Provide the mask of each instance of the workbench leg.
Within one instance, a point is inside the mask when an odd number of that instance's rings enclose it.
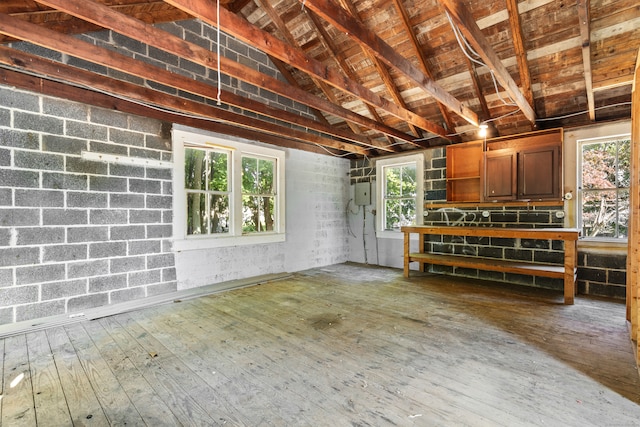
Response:
[[[576,279],[577,257],[577,241],[564,240],[564,303],[569,305],[574,304],[574,298],[576,294]]]
[[[404,234],[404,276],[405,278],[409,278],[409,264],[410,262],[409,258],[410,250],[410,233],[406,232]]]

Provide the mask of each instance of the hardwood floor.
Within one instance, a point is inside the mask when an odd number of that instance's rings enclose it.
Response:
[[[577,297],[575,305],[562,305],[562,294],[425,274],[404,279],[400,270],[345,264],[296,273],[284,280],[102,318],[9,337],[0,341],[2,376],[2,426],[127,425],[364,426],[407,425],[534,426],[640,426],[640,384],[621,303]]]

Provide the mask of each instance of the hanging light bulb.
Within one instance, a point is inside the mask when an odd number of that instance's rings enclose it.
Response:
[[[485,123],[483,123],[479,125],[479,129],[478,133],[479,137],[483,138],[487,136],[488,125]]]

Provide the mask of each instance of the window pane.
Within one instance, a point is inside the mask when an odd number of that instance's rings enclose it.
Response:
[[[185,188],[195,190],[206,190],[206,168],[205,151],[199,149],[185,148]]]
[[[228,170],[227,153],[224,153],[211,151],[208,156],[209,164],[209,182],[208,191],[228,191]]]
[[[402,196],[401,167],[385,167],[385,180],[386,190],[385,194],[387,197],[398,196]]]
[[[243,196],[243,232],[248,233],[272,231],[274,230],[275,217],[275,198],[266,196]]]
[[[256,194],[258,193],[258,188],[257,184],[258,180],[258,159],[254,158],[244,157],[242,159],[242,167],[243,171],[242,176],[243,193]]]
[[[631,144],[630,140],[623,140],[618,142],[618,188],[630,188],[630,171],[631,149]]]
[[[616,187],[616,142],[611,143],[604,143],[584,144],[582,154],[582,186],[584,190],[595,189],[607,189]]]
[[[616,191],[590,191],[584,193],[582,206],[583,212],[583,235],[591,237],[616,237],[617,219],[617,202]]]
[[[406,197],[408,196],[415,197],[417,191],[416,174],[416,168],[413,164],[412,166],[402,166],[402,195]]]
[[[402,226],[409,225],[413,225],[414,223],[416,212],[416,203],[415,199],[387,199],[385,202],[385,229],[390,230],[398,229]]]
[[[206,199],[207,195],[202,193],[187,193],[187,235],[208,234],[208,222],[206,204]]]
[[[214,234],[225,233],[229,232],[230,221],[229,198],[227,195],[210,195],[210,233]]]
[[[259,173],[260,171],[259,190],[260,194],[274,194],[275,192],[274,182],[275,160],[265,159],[259,159]]]
[[[618,235],[615,237],[624,238],[628,237],[629,211],[630,213],[630,191],[625,189],[618,192]]]

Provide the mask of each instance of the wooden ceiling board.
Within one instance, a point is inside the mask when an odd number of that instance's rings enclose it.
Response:
[[[338,73],[345,63],[348,77],[389,104],[402,103],[409,111],[433,123],[443,124],[443,114],[435,98],[410,79],[396,64],[384,65],[388,77],[383,76],[358,40],[319,18],[322,29],[331,38],[330,43],[324,39],[309,16],[314,0],[220,0],[222,6],[246,19],[249,23],[281,40],[289,40],[306,55]],[[588,115],[579,114],[564,118],[555,117],[580,113],[588,107],[581,37],[576,3],[564,0],[522,0],[517,2],[522,40],[531,82],[536,116],[541,119],[537,124],[540,128],[561,125],[590,124]],[[487,66],[473,65],[481,93],[478,99],[468,59],[464,56],[441,4],[444,0],[400,0],[433,80],[451,96],[477,114],[482,112],[481,103],[486,102],[488,113],[502,136],[531,130],[531,124],[521,111],[503,117],[515,108],[500,101]],[[640,3],[636,0],[591,0],[589,12],[591,80],[596,109],[595,121],[629,118],[630,84],[640,43]],[[483,0],[460,0],[487,41],[487,48],[501,63],[519,91],[520,74],[506,3]],[[422,68],[394,0],[339,0],[350,2],[365,27],[382,40],[417,70]],[[100,27],[30,0],[5,0],[0,3],[0,11],[58,32],[72,34],[94,31]],[[101,4],[150,24],[192,19],[190,15],[177,8],[182,0],[167,2],[156,0],[96,0]],[[407,134],[412,133],[409,124],[396,115],[377,107],[371,110],[359,99],[338,87],[332,87],[329,94],[338,105]],[[326,98],[314,79],[293,64],[284,64],[297,86],[318,97]],[[466,120],[454,113],[449,117],[454,127],[451,132],[473,129]],[[386,137],[376,129],[359,126],[364,134],[385,144]],[[334,126],[347,130],[345,119],[322,114]],[[263,6],[271,8],[281,22],[275,24]],[[401,151],[419,148],[407,143],[397,148]],[[461,140],[475,139],[475,132],[461,135]],[[6,45],[12,39],[0,34],[0,44]],[[195,5],[206,0],[187,0]],[[442,144],[448,141],[435,139],[433,143]],[[504,87],[498,91],[506,99]],[[399,93],[400,99],[394,98],[393,91]]]

